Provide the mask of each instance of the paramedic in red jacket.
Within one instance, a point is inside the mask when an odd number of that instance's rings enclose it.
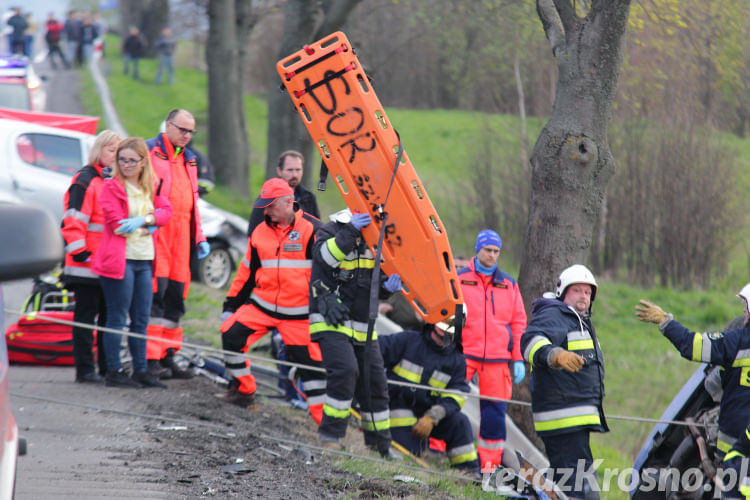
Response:
[[[526,327],[527,319],[518,284],[512,277],[499,269],[497,263],[502,243],[498,234],[491,230],[483,230],[478,235],[475,246],[476,255],[470,262],[468,266],[458,270],[459,278],[465,303],[468,311],[463,333],[463,347],[467,367],[466,378],[470,381],[476,373],[478,379],[480,395],[504,399],[508,399],[512,396],[511,365],[515,383],[521,382],[525,375],[525,367],[520,349],[520,339]],[[480,403],[481,417],[477,447],[483,472],[492,472],[501,463],[506,433],[505,422],[506,404],[482,399]]]
[[[278,330],[284,342],[288,361],[321,367],[321,352],[318,343],[310,343],[309,322],[309,292],[313,246],[319,220],[302,211],[294,200],[294,191],[284,179],[273,178],[266,181],[253,207],[264,210],[265,220],[254,228],[249,238],[247,251],[224,302],[223,322],[221,326],[223,350],[238,352],[238,355],[225,355],[225,366],[234,379],[223,398],[228,402],[244,407],[253,406],[257,383],[250,371],[250,361],[240,355],[274,328]],[[307,398],[308,410],[318,425],[322,420],[325,389],[324,373],[301,370],[300,375]]]
[[[74,322],[90,324],[96,323],[103,327],[106,323],[106,311],[105,302],[98,276],[91,271],[91,262],[101,242],[104,228],[104,221],[99,201],[99,196],[108,172],[115,160],[117,147],[121,139],[116,133],[106,130],[98,135],[89,153],[88,164],[80,169],[73,178],[69,188],[64,197],[64,211],[62,223],[62,233],[65,243],[65,259],[63,271],[63,280],[67,288],[75,292]],[[94,335],[91,329],[83,327],[73,327],[73,353],[76,370],[76,381],[83,383],[99,383],[104,380],[96,373],[92,351]],[[103,376],[106,368],[102,351],[98,357],[99,371]],[[101,347],[101,338],[97,343]]]
[[[211,249],[203,234],[198,206],[198,186],[195,156],[185,148],[195,132],[195,120],[189,112],[183,109],[176,109],[169,112],[166,119],[166,131],[147,141],[150,159],[155,173],[162,183],[161,194],[168,198],[173,214],[168,223],[157,232],[157,248],[154,273],[155,289],[148,328],[147,355],[149,371],[164,378],[170,375],[176,378],[192,378],[193,371],[180,368],[172,358],[182,344],[182,329],[179,322],[185,311],[184,301],[187,297],[191,278],[190,256],[194,248],[198,259],[205,258]]]

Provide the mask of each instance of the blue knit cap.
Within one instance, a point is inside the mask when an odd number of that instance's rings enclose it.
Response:
[[[480,231],[477,237],[475,247],[475,252],[477,252],[482,248],[489,245],[494,245],[501,249],[502,243],[500,236],[493,230],[486,229],[481,231]]]

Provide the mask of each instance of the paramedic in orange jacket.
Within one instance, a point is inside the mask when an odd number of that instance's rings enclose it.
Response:
[[[483,230],[478,235],[475,246],[476,255],[470,262],[468,266],[457,270],[467,311],[466,324],[463,329],[463,347],[467,368],[466,378],[470,381],[476,373],[478,378],[480,395],[508,399],[513,395],[510,368],[512,364],[514,381],[519,384],[525,375],[525,367],[520,349],[520,341],[527,324],[527,319],[520,290],[515,280],[498,268],[497,263],[502,243],[498,234],[491,230]],[[506,403],[484,400],[480,401],[481,420],[477,445],[482,472],[493,472],[501,463],[506,433],[505,423]]]
[[[146,141],[155,175],[162,181],[160,194],[166,195],[174,213],[170,221],[157,232],[157,249],[154,264],[155,289],[147,332],[148,336],[146,353],[150,372],[161,377],[190,378],[193,374],[192,370],[179,368],[172,357],[182,344],[182,329],[179,322],[185,311],[184,301],[187,297],[191,278],[190,263],[191,250],[195,249],[197,258],[202,259],[208,255],[210,248],[203,234],[198,206],[198,192],[197,169],[194,155],[185,148],[195,132],[195,120],[189,112],[183,109],[176,109],[169,112],[166,119],[166,132]]]
[[[89,154],[88,163],[76,173],[64,198],[64,213],[62,223],[62,233],[65,243],[65,259],[63,271],[63,280],[67,288],[75,292],[74,322],[92,324],[96,321],[102,328],[106,323],[106,311],[105,302],[98,276],[91,271],[91,263],[103,237],[104,219],[98,199],[108,172],[115,160],[117,147],[121,139],[116,133],[106,130],[98,135]],[[96,373],[92,348],[94,336],[91,329],[84,327],[72,327],[73,353],[76,370],[76,382],[85,383],[100,383],[104,380]],[[106,370],[103,353],[100,348],[98,360],[99,370],[103,376]],[[101,347],[101,336],[96,342]]]
[[[224,302],[223,322],[221,326],[223,350],[236,351],[239,355],[226,355],[225,362],[228,371],[234,378],[228,391],[222,396],[225,401],[244,407],[252,406],[257,384],[250,370],[250,361],[238,353],[245,352],[273,328],[278,330],[284,342],[288,361],[321,367],[321,355],[318,343],[310,343],[309,326],[309,288],[315,232],[319,224],[318,219],[302,211],[294,200],[294,191],[284,179],[272,178],[265,182],[254,207],[264,209],[265,220],[254,228],[249,239],[247,251]],[[320,425],[325,388],[325,375],[321,372],[301,370],[300,375],[303,381],[309,409],[314,420]]]

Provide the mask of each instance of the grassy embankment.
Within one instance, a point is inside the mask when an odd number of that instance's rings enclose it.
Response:
[[[639,298],[648,298],[658,303],[691,328],[699,330],[720,329],[741,311],[739,300],[733,297],[737,287],[750,279],[750,265],[746,240],[741,242],[730,264],[731,275],[711,290],[684,292],[666,289],[644,290],[624,283],[602,281],[597,297],[594,320],[604,353],[607,373],[605,408],[609,414],[658,418],[675,393],[698,365],[682,359],[670,343],[659,334],[655,326],[636,322],[632,308]],[[468,147],[488,124],[494,129],[508,132],[498,140],[516,151],[518,122],[514,116],[494,116],[458,111],[422,111],[387,109],[388,115],[400,132],[412,161],[451,233],[457,228],[451,228],[448,215],[458,200],[448,195],[442,198],[443,189],[473,154]],[[201,133],[196,136],[197,146],[206,149],[206,73],[178,66],[174,87],[152,85],[156,67],[155,60],[141,60],[142,84],[121,75],[121,61],[111,48],[118,47],[114,38],[110,43],[109,60],[112,69],[108,82],[123,124],[132,135],[153,136],[167,111],[175,107],[185,107],[195,113]],[[609,421],[612,433],[593,437],[594,456],[605,459],[604,467],[628,468],[652,426],[613,418]],[[187,335],[218,345],[218,322],[223,296],[194,283],[184,323]],[[262,181],[266,139],[265,135],[266,107],[263,97],[246,96],[245,105],[252,153],[251,164],[251,197],[255,196]],[[219,186],[208,198],[210,202],[242,215],[249,214],[250,202]],[[320,198],[323,214],[339,208],[342,204],[335,189],[330,187]],[[750,142],[728,137],[727,142],[739,152],[744,165],[750,165]],[[85,78],[83,95],[90,113],[99,113],[92,83]],[[468,237],[453,241],[456,253],[471,254],[471,242]],[[531,120],[529,136],[532,144],[542,124],[542,120]],[[624,492],[612,491],[605,498],[626,498]],[[748,169],[744,169],[742,183],[748,186]],[[469,492],[448,487],[453,493],[463,495]],[[506,266],[515,272],[508,263],[512,257],[504,256]],[[361,463],[362,470],[370,466]]]

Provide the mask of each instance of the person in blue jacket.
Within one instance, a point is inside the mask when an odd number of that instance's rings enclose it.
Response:
[[[721,378],[723,390],[719,413],[719,431],[717,441],[717,456],[722,459],[734,442],[742,436],[750,418],[750,312],[748,304],[750,300],[750,282],[736,295],[744,301],[745,322],[742,328],[724,332],[699,333],[691,331],[675,320],[671,313],[666,313],[657,305],[642,299],[641,304],[635,306],[637,316],[641,321],[656,323],[664,336],[668,338],[684,358],[694,361],[719,365],[723,367]]]
[[[393,439],[418,457],[428,448],[430,437],[445,441],[447,454],[451,466],[480,478],[480,468],[471,425],[466,415],[461,412],[466,399],[461,395],[438,391],[444,389],[469,393],[470,389],[465,379],[466,367],[454,321],[424,325],[420,331],[409,330],[379,338],[380,348],[389,380],[432,386],[435,390],[418,389],[390,384],[389,389],[391,434]]]
[[[520,341],[524,359],[532,365],[530,387],[535,431],[543,441],[550,464],[552,478],[567,495],[572,498],[599,499],[599,489],[592,466],[593,458],[589,441],[590,432],[608,432],[602,404],[604,393],[604,373],[603,356],[590,317],[598,286],[593,274],[585,266],[578,264],[567,268],[560,274],[554,296],[537,299],[532,305],[532,318]]]

